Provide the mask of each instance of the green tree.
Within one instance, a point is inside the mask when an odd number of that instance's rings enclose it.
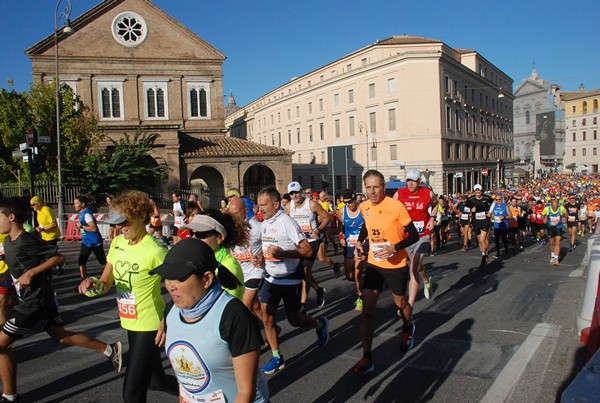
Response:
[[[78,185],[98,200],[102,200],[105,194],[116,194],[129,189],[140,190],[151,194],[160,189],[162,179],[169,169],[166,163],[157,163],[150,155],[159,134],[149,134],[139,129],[132,137],[126,133],[118,140],[109,140],[114,144],[106,150],[98,150],[91,153],[86,158],[83,171],[78,177]]]
[[[569,170],[573,171],[577,168],[577,164],[573,162],[573,163],[568,164],[565,168],[569,169]]]
[[[19,143],[23,143],[26,139],[26,133],[28,128],[32,126],[33,117],[27,99],[27,93],[18,93],[14,90],[9,91],[2,89],[0,93],[0,182],[15,181],[19,175],[18,171],[27,172],[26,165],[21,158],[12,158],[12,151],[19,150]]]
[[[63,181],[67,186],[73,182],[72,178],[76,178],[83,168],[86,155],[102,140],[102,135],[98,128],[97,119],[79,97],[75,95],[70,87],[63,85],[60,90],[61,154],[61,168],[63,172]],[[43,177],[47,179],[56,179],[57,173],[56,93],[56,88],[54,83],[48,84],[34,84],[30,90],[28,100],[33,118],[33,124],[39,136],[49,136],[53,142],[49,144],[39,144],[39,154],[44,162],[44,172]]]

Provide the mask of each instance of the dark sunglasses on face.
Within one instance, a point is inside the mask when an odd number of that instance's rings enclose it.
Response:
[[[295,195],[301,193],[297,191],[293,191],[289,192],[289,194],[290,196]]]
[[[349,204],[356,202],[356,199],[350,199],[346,200],[341,200],[344,202],[342,203]]]

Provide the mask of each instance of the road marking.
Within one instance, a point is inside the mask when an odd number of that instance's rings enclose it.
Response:
[[[522,374],[545,338],[549,337],[558,338],[561,326],[551,324],[541,323],[536,325],[524,342],[516,352],[501,372],[494,383],[480,402],[489,403],[505,402],[516,386]]]

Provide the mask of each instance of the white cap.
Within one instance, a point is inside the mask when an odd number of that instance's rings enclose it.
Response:
[[[475,184],[473,188],[475,190],[482,190],[482,186],[479,184]]]
[[[412,168],[408,170],[406,174],[406,180],[410,180],[417,181],[421,178],[421,171],[415,168]]]
[[[295,181],[288,184],[288,193],[293,192],[299,192],[302,190],[302,186],[297,182]]]

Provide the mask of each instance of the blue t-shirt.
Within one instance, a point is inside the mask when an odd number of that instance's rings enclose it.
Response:
[[[93,215],[92,211],[88,208],[85,208],[79,215],[79,221],[82,225],[89,226],[90,222],[96,223],[96,231],[81,230],[82,236],[82,243],[89,247],[94,247],[99,245],[103,243],[103,239],[101,234],[97,226],[96,220]]]
[[[493,220],[495,229],[508,229],[508,222],[505,220],[508,215],[508,211],[506,203],[496,204],[495,202],[492,212],[494,216]],[[499,216],[505,217],[502,220],[498,219]]]

